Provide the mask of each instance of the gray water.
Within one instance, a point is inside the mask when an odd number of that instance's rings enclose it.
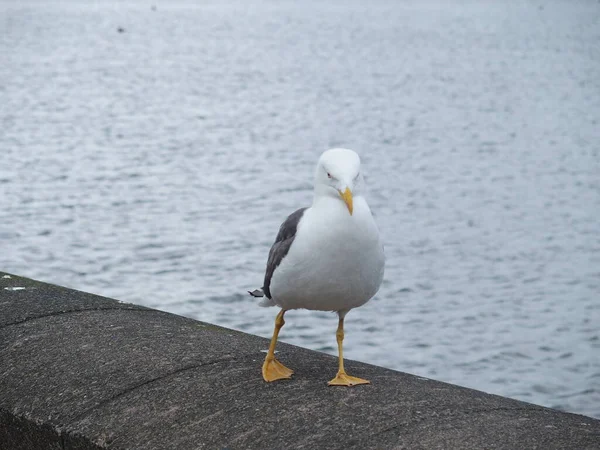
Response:
[[[435,1],[305,2],[156,2],[154,11],[151,2],[4,2],[0,4],[0,265],[3,270],[149,306],[265,336],[271,335],[276,310],[259,308],[245,291],[261,286],[267,253],[281,221],[294,209],[311,204],[313,168],[321,151],[337,145],[355,149],[362,155],[370,202],[385,241],[387,260],[385,283],[371,303],[347,315],[346,357],[600,418],[600,3],[595,1],[507,2]],[[336,318],[332,313],[289,312],[281,340],[334,354]]]

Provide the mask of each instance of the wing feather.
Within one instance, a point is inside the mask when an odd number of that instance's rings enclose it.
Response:
[[[270,250],[265,275],[264,282],[262,290],[266,296],[270,299],[272,298],[270,290],[271,279],[275,271],[285,257],[288,253],[295,238],[298,225],[304,213],[307,208],[302,208],[289,215],[281,225],[275,241]]]

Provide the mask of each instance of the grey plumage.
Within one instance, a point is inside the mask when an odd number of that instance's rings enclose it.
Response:
[[[271,299],[270,285],[273,274],[276,269],[287,254],[295,238],[298,224],[307,208],[302,208],[289,215],[281,225],[275,241],[270,250],[267,264],[263,286],[260,290],[248,291],[250,295],[261,298],[263,293],[267,298]]]

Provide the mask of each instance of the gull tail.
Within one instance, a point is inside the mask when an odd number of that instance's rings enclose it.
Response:
[[[273,300],[265,295],[263,290],[261,287],[260,289],[256,289],[253,291],[248,291],[249,294],[254,297],[259,298],[263,298],[263,299],[259,304],[259,306],[266,307],[275,306],[276,304]]]
[[[248,292],[251,296],[261,298],[259,297],[264,297],[264,293],[261,287],[260,289],[256,289],[252,291],[248,291]]]

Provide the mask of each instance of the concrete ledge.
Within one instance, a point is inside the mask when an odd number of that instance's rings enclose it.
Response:
[[[337,448],[475,449],[490,448],[523,449],[600,449],[600,421],[584,416],[570,414],[349,360],[346,367],[355,375],[371,379],[373,384],[349,389],[328,387],[325,382],[336,373],[336,357],[280,343],[278,357],[296,372],[293,380],[269,384],[262,382],[260,368],[268,340],[182,317],[31,280],[0,272],[0,449],[216,449]]]

